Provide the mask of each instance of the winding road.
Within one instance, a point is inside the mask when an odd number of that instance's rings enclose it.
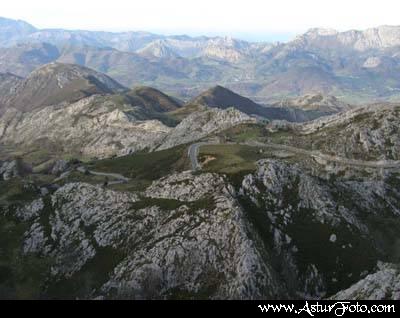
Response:
[[[81,166],[76,169],[76,170],[82,173],[86,173],[87,172],[92,175],[108,177],[113,178],[118,180],[116,181],[109,181],[108,184],[109,185],[124,183],[128,182],[130,179],[120,174],[114,173],[107,173],[99,172],[88,170],[85,167]]]
[[[317,151],[312,151],[290,146],[279,144],[267,143],[263,143],[254,141],[249,143],[238,143],[238,145],[243,145],[270,148],[278,150],[282,150],[291,152],[296,154],[307,155],[316,159],[329,162],[336,162],[344,165],[361,167],[368,168],[389,169],[396,168],[400,168],[400,161],[367,161],[352,159],[329,155],[323,154]],[[202,142],[193,144],[189,147],[188,154],[191,161],[192,169],[194,171],[200,170],[201,166],[198,161],[199,147],[206,145],[215,145],[215,143],[210,143]]]
[[[190,159],[193,171],[196,171],[201,169],[201,166],[198,161],[199,148],[204,145],[208,145],[208,143],[202,142],[199,143],[191,144],[188,150],[188,155]]]

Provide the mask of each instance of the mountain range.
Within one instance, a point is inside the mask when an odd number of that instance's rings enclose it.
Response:
[[[339,102],[333,97],[317,95],[285,100],[282,110],[286,107],[304,111],[325,110],[334,114],[303,123],[256,116],[251,113],[270,110],[221,86],[209,89],[187,103],[177,100],[151,87],[127,89],[104,75],[77,65],[51,63],[40,68],[24,79],[6,73],[2,87],[8,95],[0,120],[0,233],[3,239],[0,243],[0,298],[135,299],[214,299],[335,298],[392,299],[397,297],[397,281],[399,214],[399,105],[385,103],[355,107]],[[201,169],[194,171],[190,156],[191,149],[196,146]],[[32,103],[25,102],[20,96],[28,96]]]
[[[203,134],[198,131],[189,137],[186,136],[194,126],[192,122],[210,121],[212,115],[220,118],[221,122],[215,122],[206,129],[204,136],[208,135],[211,131],[224,129],[237,122],[258,118],[265,121],[276,120],[287,120],[293,122],[301,122],[346,110],[351,106],[342,105],[335,99],[320,106],[315,109],[306,109],[318,99],[308,97],[310,102],[297,103],[294,99],[289,107],[278,105],[268,107],[262,106],[223,87],[217,86],[206,91],[186,103],[167,95],[156,89],[144,86],[128,89],[106,75],[81,66],[72,64],[50,63],[35,70],[24,79],[8,73],[2,75],[0,87],[0,140],[4,143],[12,143],[20,148],[30,149],[44,142],[56,153],[74,152],[78,155],[101,157],[124,154],[128,152],[163,147],[163,143],[176,145],[198,139]]]
[[[0,72],[11,72],[19,76],[25,76],[39,66],[55,61],[82,65],[107,74],[126,86],[147,85],[159,88],[183,99],[190,99],[209,87],[219,84],[264,104],[279,101],[282,97],[289,96],[295,97],[311,93],[331,94],[351,103],[385,100],[397,100],[399,93],[400,85],[398,77],[399,67],[399,39],[400,27],[383,26],[363,31],[338,32],[333,30],[313,29],[286,43],[253,43],[226,37],[212,37],[166,36],[142,32],[127,32],[119,33],[84,31],[72,31],[59,29],[39,30],[25,22],[6,19],[2,18],[0,26]]]

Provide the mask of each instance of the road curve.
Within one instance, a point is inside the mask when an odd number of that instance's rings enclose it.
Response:
[[[198,158],[199,150],[200,146],[206,145],[208,143],[202,142],[198,142],[200,143],[196,143],[189,146],[188,152],[188,156],[191,162],[192,170],[195,171],[200,170],[201,168],[200,163],[199,165]]]
[[[335,162],[346,165],[353,166],[372,168],[386,169],[395,168],[400,168],[400,161],[367,161],[352,159],[336,156],[331,155],[323,154],[317,151],[312,151],[299,148],[291,146],[269,143],[253,142],[246,145],[251,145],[263,147],[271,148],[279,150],[285,150],[297,154],[308,155],[314,158],[325,160],[323,161]]]
[[[121,182],[128,182],[130,179],[123,176],[123,175],[115,173],[108,173],[98,172],[84,169],[86,168],[82,167],[78,167],[77,170],[82,173],[84,173],[87,171],[90,173],[90,174],[99,176],[110,177],[116,179],[117,179]],[[115,184],[115,181],[112,181],[108,183],[111,184]]]
[[[267,143],[263,143],[255,141],[247,143],[237,143],[243,145],[269,148],[288,151],[296,154],[307,155],[316,159],[319,159],[330,162],[335,162],[346,165],[351,166],[363,167],[368,168],[388,169],[395,168],[400,168],[400,161],[367,161],[352,159],[329,155],[323,154],[317,151],[312,151],[290,146],[279,144]],[[203,142],[193,144],[189,147],[188,154],[191,161],[193,172],[202,169],[200,165],[197,158],[199,153],[199,148],[210,143]]]

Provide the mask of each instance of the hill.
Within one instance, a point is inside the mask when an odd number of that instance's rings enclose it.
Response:
[[[334,113],[349,110],[353,108],[353,106],[343,102],[334,96],[330,95],[324,95],[320,93],[318,94],[308,94],[297,98],[289,99],[284,99],[275,105],[282,107],[289,107],[298,108],[304,110],[314,110]]]
[[[140,106],[149,111],[154,112],[167,112],[176,110],[181,107],[181,102],[169,96],[158,90],[151,87],[138,87],[126,93],[132,104],[136,106]]]
[[[293,146],[311,150],[319,150],[327,154],[361,160],[400,160],[400,155],[399,122],[400,104],[384,104],[380,103],[357,108],[349,111],[336,114],[331,116],[323,117],[309,123],[295,124],[288,124],[272,122],[268,126],[272,134],[269,135],[269,141]]]
[[[195,109],[194,105],[204,105],[209,107],[225,109],[231,107],[233,107],[246,114],[259,116],[271,120],[285,120],[293,122],[302,122],[306,121],[337,112],[332,110],[328,111],[324,110],[311,110],[306,108],[296,107],[292,106],[296,103],[290,104],[291,103],[281,104],[277,103],[270,106],[262,106],[245,97],[241,96],[226,88],[219,86],[210,89],[196,97],[185,106],[188,110]],[[304,107],[309,102],[315,102],[305,99],[307,100],[303,101]]]
[[[34,70],[44,65],[52,62],[58,59],[60,55],[60,53],[57,47],[46,43],[22,43],[12,47],[0,47],[0,60],[8,62],[6,63],[0,63],[0,72],[10,72],[17,75],[25,77],[29,75]]]
[[[17,84],[13,93],[5,97],[5,104],[16,108],[22,111],[26,111],[64,102],[73,102],[85,97],[97,94],[109,94],[124,90],[124,87],[109,77],[105,75],[84,67],[69,64],[51,63],[32,72],[26,79],[22,80]]]

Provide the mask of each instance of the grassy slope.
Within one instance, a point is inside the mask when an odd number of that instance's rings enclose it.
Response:
[[[89,167],[92,170],[104,172],[117,173],[121,174],[128,178],[133,179],[126,185],[122,185],[116,186],[116,188],[129,189],[142,189],[153,181],[175,171],[182,171],[190,169],[190,164],[187,155],[187,146],[180,146],[170,149],[149,153],[138,153],[122,157],[97,161],[90,164]]]
[[[239,124],[224,131],[219,133],[218,136],[224,140],[228,141],[239,142],[244,142],[254,140],[260,140],[266,136],[267,132],[264,125],[260,124]]]
[[[265,157],[264,153],[260,153],[258,148],[249,146],[230,144],[228,145],[208,145],[200,148],[200,161],[207,156],[217,158],[211,161],[204,166],[204,171],[234,174],[244,171],[249,171],[257,169],[255,165],[256,161]]]
[[[193,113],[199,111],[204,107],[196,104],[188,104],[190,105],[186,105],[176,110],[166,113],[169,117],[178,122],[179,121],[181,121],[188,116]]]

